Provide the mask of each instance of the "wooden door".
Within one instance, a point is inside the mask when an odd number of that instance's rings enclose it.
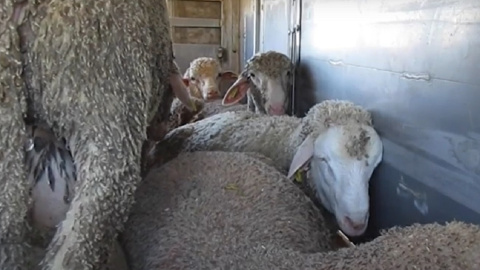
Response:
[[[201,57],[211,57],[219,59],[223,69],[239,73],[239,47],[240,43],[239,28],[239,10],[240,8],[238,0],[168,0],[174,51],[176,60],[183,74],[188,67],[190,62],[196,58]]]

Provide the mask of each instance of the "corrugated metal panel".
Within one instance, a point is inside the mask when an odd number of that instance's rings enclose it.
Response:
[[[371,183],[372,197],[371,230],[375,231],[382,228],[419,222],[445,221],[454,219],[480,223],[480,7],[480,2],[475,0],[449,1],[438,0],[368,1],[303,0],[301,27],[301,60],[296,96],[298,113],[302,115],[314,102],[332,98],[351,100],[373,111],[375,126],[385,142],[384,160],[376,172]]]

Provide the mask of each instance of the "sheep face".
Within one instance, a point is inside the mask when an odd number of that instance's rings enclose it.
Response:
[[[222,72],[220,64],[216,59],[206,57],[202,57],[196,59],[192,61],[184,76],[185,81],[188,86],[197,90],[201,93],[203,99],[207,100],[211,100],[220,98],[221,94],[219,88],[220,81],[226,79],[235,79],[238,77],[235,73],[228,71]]]
[[[289,102],[291,75],[293,65],[290,60],[286,55],[272,51],[259,54],[250,59],[241,75],[238,79],[228,90],[225,96],[222,104],[227,106],[237,103],[246,95],[248,90],[253,86],[261,95],[261,102],[269,115],[284,115],[287,110]]]
[[[319,197],[328,210],[334,214],[341,229],[350,236],[358,236],[363,234],[366,230],[369,218],[369,198],[368,191],[371,175],[382,159],[383,151],[383,145],[378,135],[372,127],[358,125],[360,126],[343,126],[333,127],[329,129],[315,140],[313,157],[311,163],[311,175]]]
[[[288,107],[289,96],[289,92],[288,84],[290,77],[290,70],[283,70],[279,75],[275,76],[269,76],[261,72],[250,72],[249,76],[250,79],[257,89],[259,89],[262,94],[262,102],[269,115],[281,115],[285,114]]]
[[[298,164],[304,164],[310,160],[310,176],[318,197],[327,210],[334,214],[341,229],[349,236],[358,236],[363,234],[366,230],[369,218],[369,198],[368,191],[371,175],[382,159],[383,153],[383,145],[379,136],[372,127],[363,125],[351,125],[347,126],[337,126],[331,127],[317,137],[310,135],[304,141],[297,151],[293,159],[291,168],[299,168]],[[289,177],[294,173],[289,172]]]

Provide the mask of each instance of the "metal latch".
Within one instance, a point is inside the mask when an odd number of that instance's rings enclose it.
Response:
[[[223,47],[219,47],[217,50],[217,57],[220,61],[221,60],[224,58],[225,50]]]

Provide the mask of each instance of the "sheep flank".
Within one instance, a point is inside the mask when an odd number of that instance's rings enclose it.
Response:
[[[227,254],[242,256],[242,250],[247,250],[250,246],[271,245],[279,247],[287,247],[306,253],[319,252],[332,249],[331,233],[318,209],[314,205],[295,185],[273,167],[264,162],[273,163],[269,159],[258,154],[251,154],[220,152],[196,152],[183,154],[156,170],[152,170],[142,183],[136,193],[136,202],[122,235],[123,243],[131,269],[219,269],[217,263]],[[232,266],[223,265],[222,269],[227,269]]]
[[[146,127],[162,103],[161,98],[169,79],[169,74],[174,71],[172,45],[165,1],[142,0],[138,1],[92,0],[77,2],[54,0],[46,2],[24,2],[15,6],[12,1],[2,0],[0,18],[0,62],[2,66],[0,78],[0,131],[1,135],[0,154],[0,189],[2,193],[0,200],[0,269],[28,269],[29,252],[25,217],[29,203],[28,189],[23,162],[22,145],[26,138],[23,117],[25,113],[37,123],[46,123],[53,131],[57,138],[65,138],[76,164],[77,176],[81,180],[64,221],[60,225],[43,261],[43,269],[97,269],[100,264],[105,261],[118,232],[122,230],[133,201],[133,195],[140,178],[140,159],[142,142],[146,139]]]

